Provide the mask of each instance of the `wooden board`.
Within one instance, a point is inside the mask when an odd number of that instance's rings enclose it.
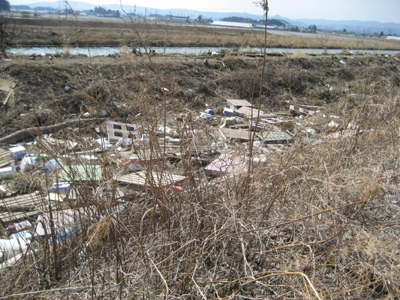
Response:
[[[205,174],[215,176],[220,176],[226,174],[239,172],[246,169],[247,158],[243,156],[239,156],[227,153],[223,153],[216,159],[211,162],[204,170]]]
[[[225,140],[231,139],[235,139],[243,141],[249,141],[250,137],[250,134],[254,134],[253,133],[247,130],[243,130],[239,129],[235,130],[235,129],[224,128],[220,128],[219,130],[222,136]],[[255,140],[258,140],[256,137]]]
[[[3,167],[8,165],[12,162],[14,161],[10,156],[10,155],[9,151],[2,149],[0,149],[0,167]]]

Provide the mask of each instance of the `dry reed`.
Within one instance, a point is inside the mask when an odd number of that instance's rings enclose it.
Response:
[[[87,192],[98,183],[72,181],[84,200],[80,207],[72,207],[77,214],[76,225],[82,231],[69,239],[50,244],[47,239],[37,241],[33,253],[2,274],[0,293],[3,298],[85,298],[202,299],[215,298],[222,299],[287,298],[316,299],[393,298],[400,295],[398,209],[389,196],[398,197],[399,158],[399,91],[390,80],[371,82],[352,80],[352,88],[359,96],[356,100],[340,95],[334,109],[343,116],[342,130],[351,122],[360,126],[352,135],[326,139],[324,129],[317,136],[319,143],[304,143],[298,138],[282,153],[268,157],[268,162],[232,176],[196,183],[195,179],[201,172],[187,153],[197,146],[191,142],[195,131],[200,132],[205,125],[193,119],[173,65],[155,64],[149,55],[146,64],[132,53],[123,52],[121,57],[131,80],[118,86],[127,93],[119,101],[132,111],[141,113],[144,118],[130,115],[131,122],[139,123],[149,136],[149,152],[153,159],[143,165],[146,175],[156,170],[164,176],[171,176],[171,167],[165,156],[165,145],[156,138],[158,126],[175,125],[182,142],[179,150],[183,167],[190,180],[182,192],[158,188],[159,178],[147,175],[147,189],[140,192],[129,190],[130,196],[122,209],[116,208],[116,200],[112,192],[105,197]],[[269,70],[270,65],[266,62],[266,76],[263,81],[255,69],[246,76],[261,85],[260,94],[272,85],[270,78],[276,78],[288,90],[306,80],[317,80],[311,75],[289,73],[289,69]],[[97,113],[106,100],[110,87],[104,82],[98,81],[95,72],[93,86],[85,95],[85,102]],[[111,157],[105,151],[101,156],[103,175],[101,188],[113,187],[114,166]],[[302,55],[286,60],[287,65],[296,64],[312,67]],[[74,133],[74,139],[84,143],[89,129]],[[169,115],[184,113],[180,121],[170,120]],[[232,68],[243,69],[239,61],[230,61]],[[62,156],[62,149],[54,149],[53,158]],[[236,153],[247,152],[247,147],[237,146]],[[51,228],[48,237],[56,238],[56,232]],[[63,130],[61,136],[67,139],[71,134]],[[240,82],[229,77],[226,82]],[[168,91],[159,92],[165,86]]]

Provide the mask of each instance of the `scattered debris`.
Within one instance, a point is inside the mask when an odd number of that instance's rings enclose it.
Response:
[[[11,158],[15,160],[18,160],[24,157],[27,153],[26,154],[26,149],[22,146],[18,146],[16,147],[10,148],[9,151]]]
[[[328,125],[328,127],[339,127],[339,124],[337,122],[333,121],[331,121]]]
[[[278,131],[280,130],[278,126],[278,125],[282,125],[283,121],[279,119],[275,118],[264,118],[259,120],[258,121],[250,118],[249,123],[249,129],[255,131],[269,130]]]
[[[234,110],[229,108],[225,107],[223,111],[224,114],[226,115],[233,116],[234,114]]]
[[[9,167],[6,167],[0,168],[0,179],[9,179],[14,177],[16,172],[16,168],[14,162],[12,162]]]
[[[257,133],[257,135],[263,143],[268,144],[284,144],[288,142],[292,139],[292,136],[284,132],[269,132],[265,131],[263,132]]]
[[[108,141],[112,143],[117,142],[122,138],[125,139],[139,139],[141,138],[140,134],[138,130],[138,126],[134,124],[123,123],[119,122],[107,121],[106,124],[108,137]]]
[[[316,113],[315,112],[298,106],[290,105],[290,106],[289,110],[292,115],[296,116],[297,115],[312,116]]]

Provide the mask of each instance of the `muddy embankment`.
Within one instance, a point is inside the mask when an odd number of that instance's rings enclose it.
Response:
[[[91,59],[86,57],[15,57],[1,64],[0,77],[17,82],[14,92],[14,98],[8,101],[6,106],[0,106],[0,136],[3,137],[23,128],[39,125],[51,125],[67,120],[82,117],[85,112],[89,112],[93,116],[103,110],[115,119],[131,121],[134,116],[142,112],[145,103],[155,105],[154,110],[164,97],[163,88],[169,89],[165,95],[170,109],[179,113],[186,110],[203,111],[206,107],[218,110],[223,108],[227,98],[248,99],[259,99],[262,60],[255,58],[245,58],[233,56],[219,58],[192,56],[167,56],[157,55],[152,58],[155,70],[146,58],[125,54],[115,57],[96,57]],[[261,104],[265,111],[269,112],[287,109],[289,104],[303,105],[324,106],[326,110],[338,113],[348,111],[355,105],[354,94],[363,94],[361,86],[378,88],[384,81],[394,88],[398,88],[400,83],[399,66],[399,58],[394,56],[310,56],[267,57],[263,86],[261,90]],[[162,84],[158,79],[156,71],[162,80]],[[2,92],[1,96],[5,99],[6,93]]]

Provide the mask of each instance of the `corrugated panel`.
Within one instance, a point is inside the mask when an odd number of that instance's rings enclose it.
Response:
[[[152,179],[151,176],[146,177],[146,173],[142,171],[141,172],[137,172],[119,176],[116,176],[115,179],[118,182],[124,184],[133,185],[143,187],[146,185],[150,185],[150,181],[154,179],[154,184],[158,187],[163,187],[182,182],[188,177],[181,176],[164,173],[163,174],[156,172],[152,172]],[[159,182],[161,178],[161,183]]]

